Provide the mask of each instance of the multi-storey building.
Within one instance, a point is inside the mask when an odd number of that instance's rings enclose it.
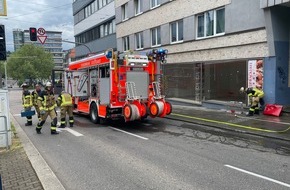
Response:
[[[13,39],[14,49],[15,51],[21,47],[24,43],[23,32],[21,29],[13,29]]]
[[[166,64],[163,64],[164,79],[166,84],[164,89],[167,97],[173,97],[192,100],[200,102],[210,100],[233,101],[245,101],[245,95],[239,92],[240,87],[244,86],[249,87],[256,86],[264,88],[266,102],[290,105],[290,101],[288,97],[290,93],[289,62],[290,15],[289,0],[281,1],[259,0],[220,0],[216,1],[208,0],[198,0],[194,1],[184,0],[122,0],[115,1],[117,49],[121,51],[131,50],[144,51],[150,49],[162,47],[168,49],[169,53]]]
[[[15,51],[25,44],[30,44],[32,43],[38,46],[42,46],[45,50],[46,51],[51,53],[53,57],[53,60],[55,65],[55,69],[62,69],[63,67],[63,61],[62,42],[62,32],[56,31],[46,31],[45,36],[47,36],[47,38],[43,44],[38,41],[30,41],[30,37],[29,30],[26,30],[22,31],[18,29],[13,30],[14,48]]]
[[[91,54],[103,52],[107,49],[112,48],[116,51],[116,44],[115,21],[115,9],[113,0],[74,0],[73,5],[74,27],[75,44],[76,44],[75,50],[76,54],[76,59],[81,59],[79,58],[85,57]]]

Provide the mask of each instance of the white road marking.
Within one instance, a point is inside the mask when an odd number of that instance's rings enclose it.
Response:
[[[67,131],[74,135],[78,137],[80,136],[84,136],[84,135],[70,128],[66,128],[68,127],[64,128],[58,128],[57,130],[63,131]]]
[[[144,140],[148,140],[148,138],[144,137],[131,133],[118,129],[113,127],[108,127],[110,128],[117,131],[122,132],[126,134],[128,134],[134,136],[138,138],[140,138]]]
[[[148,123],[142,123],[142,125],[147,126],[152,126],[152,124]]]
[[[21,116],[21,114],[13,114],[13,116]]]
[[[223,165],[225,166],[233,169],[247,174],[252,175],[256,177],[264,179],[278,184],[286,187],[290,187],[290,184],[285,183],[271,178],[267,177],[251,172],[245,170],[229,165]]]

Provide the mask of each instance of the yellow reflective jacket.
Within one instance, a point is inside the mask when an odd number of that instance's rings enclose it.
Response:
[[[256,97],[263,98],[264,97],[264,93],[263,90],[261,90],[257,88],[249,88],[246,93],[247,93],[249,97]]]
[[[46,91],[42,91],[41,95],[38,98],[38,103],[37,101],[40,110],[50,111],[54,109],[57,106],[56,103],[54,95],[52,92],[49,92],[45,90]]]
[[[61,93],[63,94],[59,95],[58,100],[58,105],[61,106],[70,106],[74,105],[72,103],[72,96],[68,93]]]
[[[34,90],[31,94],[32,94],[32,101],[34,106],[37,106],[38,105],[38,101],[37,103],[38,99],[38,98],[41,94],[41,90],[37,91],[38,90]]]
[[[33,106],[32,101],[32,97],[29,91],[28,90],[24,90],[26,91],[23,91],[22,98],[22,104],[24,108],[28,108]]]

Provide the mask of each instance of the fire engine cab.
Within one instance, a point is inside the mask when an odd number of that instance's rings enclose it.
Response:
[[[165,96],[161,94],[161,86],[160,82],[162,73],[161,64],[166,63],[167,50],[161,49],[154,49],[142,54],[126,53],[120,54],[110,49],[103,53],[89,57],[70,63],[64,74],[64,79],[65,91],[70,93],[73,97],[74,112],[85,114],[89,114],[93,123],[99,123],[101,119],[119,119],[124,118],[126,122],[145,119],[148,115],[153,117],[163,117],[171,113],[172,107],[170,103],[165,100]]]

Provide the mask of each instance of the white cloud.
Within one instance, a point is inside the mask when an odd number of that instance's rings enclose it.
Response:
[[[6,38],[6,45],[8,51],[14,51],[13,40],[13,36],[12,32],[14,28],[15,29],[28,30],[30,27],[43,28],[48,31],[62,31],[62,38],[70,41],[74,41],[72,7],[72,0],[28,0],[7,0],[7,16],[0,16],[0,24],[5,24]],[[65,50],[73,47],[75,44],[63,43],[63,49]]]

